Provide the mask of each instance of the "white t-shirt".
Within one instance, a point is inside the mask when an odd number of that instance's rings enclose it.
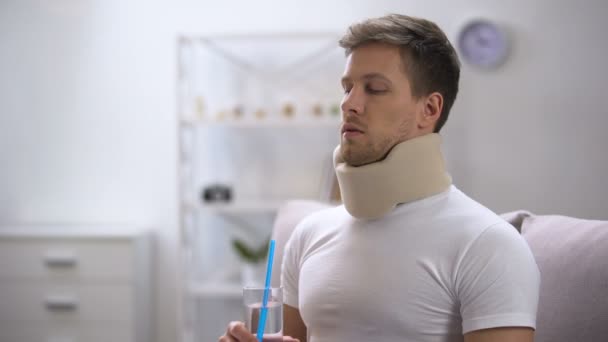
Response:
[[[537,265],[527,244],[514,227],[452,186],[446,192],[411,203],[400,205],[388,215],[376,220],[356,220],[342,206],[321,211],[306,218],[298,225],[286,246],[282,270],[285,304],[298,309],[307,327],[310,342],[394,341],[431,342],[463,341],[463,334],[474,330],[505,326],[522,326],[535,328],[540,279]]]

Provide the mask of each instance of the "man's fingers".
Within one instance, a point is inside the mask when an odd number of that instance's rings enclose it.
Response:
[[[230,322],[224,335],[218,338],[218,342],[239,342],[241,341],[235,337],[237,336],[234,336],[234,331],[240,329],[238,326],[243,325],[242,323],[237,321],[232,321],[234,322]]]
[[[242,323],[237,321],[234,321],[230,322],[227,328],[225,336],[231,336],[231,331],[233,330],[235,326]]]
[[[235,339],[235,341],[240,342],[257,342],[257,340],[253,334],[251,334],[242,322],[234,321],[229,324],[227,333],[226,335],[231,337]]]
[[[225,336],[221,336],[217,342],[257,342],[256,337],[250,333],[243,323],[238,321],[232,321],[228,326]],[[289,336],[284,336],[282,342],[301,342],[297,339],[293,338]]]

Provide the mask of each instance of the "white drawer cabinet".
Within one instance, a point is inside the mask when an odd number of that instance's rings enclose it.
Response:
[[[133,274],[133,265],[129,262],[133,257],[131,244],[113,240],[86,240],[75,241],[74,239],[58,238],[50,240],[28,238],[30,239],[16,239],[0,241],[0,278],[29,277],[74,277],[88,279],[102,278],[113,279],[129,279]]]
[[[151,243],[149,234],[144,230],[131,227],[105,226],[13,226],[0,228],[0,342],[92,342],[103,341],[126,342],[151,342],[151,274],[150,265]]]
[[[30,323],[24,323],[9,325],[4,325],[0,324],[0,341],[5,342],[129,342],[134,340],[133,333],[129,326],[104,323],[93,322],[93,324],[78,324],[80,325],[58,323],[52,324]]]
[[[90,320],[120,322],[131,322],[133,317],[132,288],[129,284],[103,284],[80,282],[82,283],[58,283],[18,281],[14,282],[2,281],[0,285],[0,308],[10,308],[10,310],[0,309],[0,321],[48,321],[56,318],[76,320]]]

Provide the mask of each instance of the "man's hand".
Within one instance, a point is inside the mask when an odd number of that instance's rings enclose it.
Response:
[[[225,334],[219,338],[218,342],[257,342],[257,338],[252,334],[248,330],[242,322],[235,321],[230,323]],[[295,339],[288,336],[283,336],[282,340],[276,341],[267,341],[270,342],[301,342],[297,339]]]

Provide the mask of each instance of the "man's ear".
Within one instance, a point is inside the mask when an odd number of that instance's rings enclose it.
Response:
[[[421,114],[418,119],[418,128],[421,130],[428,130],[433,131],[437,121],[439,120],[443,107],[443,97],[439,92],[434,92],[429,95],[422,98],[421,109]]]

